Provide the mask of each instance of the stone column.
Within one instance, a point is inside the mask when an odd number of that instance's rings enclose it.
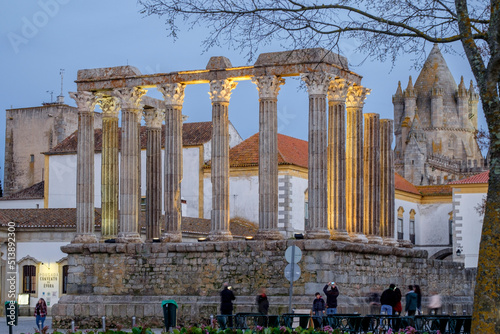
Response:
[[[146,162],[146,240],[150,242],[154,239],[161,239],[161,208],[162,190],[161,183],[162,179],[161,174],[161,128],[164,117],[164,112],[155,108],[145,108],[143,111],[146,127],[147,135]]]
[[[277,98],[280,87],[284,83],[284,79],[274,76],[262,76],[251,79],[257,86],[259,93],[259,229],[255,239],[283,239],[283,235],[278,231],[278,159],[277,126]]]
[[[139,227],[140,195],[139,191],[140,183],[139,165],[140,165],[140,122],[142,114],[140,106],[140,101],[146,90],[136,87],[131,88],[122,88],[114,90],[113,93],[120,101],[122,106],[121,133],[121,152],[120,175],[120,227],[117,240],[119,242],[126,243],[141,242]]]
[[[94,143],[94,109],[97,102],[96,97],[92,93],[84,91],[78,92],[70,92],[70,97],[76,101],[78,108],[78,117],[77,170],[76,210],[77,228],[75,237],[71,243],[93,243],[97,242],[97,238],[94,233],[95,217],[94,192],[94,156],[95,152]]]
[[[306,81],[309,97],[309,123],[308,146],[308,195],[309,224],[305,227],[306,234],[306,238],[330,238],[330,233],[328,229],[327,214],[327,132],[326,109],[326,101],[327,91],[331,80],[331,76],[325,73],[317,72],[311,73],[301,74],[302,80]]]
[[[346,177],[345,173],[346,169],[345,163],[345,102],[348,89],[349,86],[343,78],[331,81],[328,91],[329,114],[328,119],[328,164],[327,168],[328,172],[328,226],[333,240],[349,240],[349,236],[346,229],[346,196],[345,187]]]
[[[238,83],[228,79],[223,80],[212,80],[210,83],[210,90],[209,94],[212,101],[212,122],[213,130],[212,141],[211,164],[212,202],[211,220],[212,224],[209,236],[209,240],[232,240],[229,223],[230,219],[229,196],[229,142],[228,119],[228,107],[231,93]]]
[[[381,171],[380,194],[380,201],[381,205],[380,210],[380,234],[385,244],[394,246],[398,244],[394,237],[395,221],[395,208],[394,153],[392,149],[393,131],[393,120],[389,119],[380,119],[380,165]]]
[[[364,166],[364,231],[369,243],[383,244],[380,235],[380,147],[380,118],[379,114],[373,113],[366,113],[364,116],[364,156],[363,158]]]
[[[103,240],[116,238],[118,233],[119,195],[119,138],[118,115],[120,107],[118,99],[110,96],[101,95],[99,99],[99,103],[102,110],[102,147],[101,170],[101,206],[102,210],[101,217],[101,239]]]
[[[162,242],[181,242],[182,238],[181,221],[182,217],[181,202],[181,185],[183,168],[182,141],[182,108],[184,97],[185,84],[175,83],[177,84],[165,84],[156,88],[163,94],[166,106],[165,117],[165,153],[164,168],[165,188],[164,192],[165,222],[164,231],[162,238]]]
[[[349,86],[346,102],[347,117],[346,152],[346,215],[347,230],[353,242],[366,242],[367,240],[363,233],[363,130],[362,126],[363,122],[362,113],[363,104],[367,94],[369,94],[370,90],[358,85]]]

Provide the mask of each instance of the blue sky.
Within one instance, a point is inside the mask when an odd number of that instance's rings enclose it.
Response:
[[[135,1],[111,0],[104,1],[90,0],[85,1],[67,0],[42,0],[37,1],[3,1],[0,25],[0,64],[1,68],[0,95],[0,177],[3,181],[3,171],[5,144],[5,109],[11,108],[39,106],[43,102],[50,102],[52,96],[46,91],[53,91],[54,100],[61,91],[59,69],[64,69],[64,93],[66,103],[75,106],[74,101],[70,99],[67,92],[76,90],[75,81],[78,69],[133,65],[145,74],[189,70],[204,69],[211,56],[224,56],[230,59],[233,66],[249,65],[244,53],[223,48],[210,50],[202,55],[201,43],[206,30],[201,27],[182,32],[176,42],[167,36],[166,26],[159,17],[142,17]],[[398,79],[405,88],[410,74],[415,79],[419,72],[413,68],[412,54],[400,58],[391,70],[391,63],[365,62],[358,66],[364,56],[353,52],[354,44],[348,40],[341,45],[350,62],[350,69],[363,76],[362,84],[373,91],[367,99],[364,112],[377,112],[384,118],[393,118],[392,94],[396,91]],[[287,78],[278,98],[278,125],[280,133],[307,140],[307,93],[299,88],[299,80]],[[229,118],[244,140],[258,131],[258,94],[254,84],[249,81],[241,82],[233,92],[229,108]],[[189,116],[188,122],[211,120],[211,106],[207,84],[187,86],[183,114]],[[466,59],[457,55],[443,54],[457,83],[462,74],[467,84],[473,77]],[[261,49],[260,53],[287,50],[277,43]],[[486,123],[481,112],[478,123],[484,127]],[[148,95],[160,98],[156,90],[149,90]],[[458,43],[455,49],[460,53],[461,49]],[[429,52],[432,45],[428,45]]]

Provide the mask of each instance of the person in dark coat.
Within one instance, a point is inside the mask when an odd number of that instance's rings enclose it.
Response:
[[[397,296],[394,290],[395,288],[395,284],[390,284],[389,288],[383,291],[383,292],[380,299],[381,305],[381,313],[389,315],[392,315],[393,311],[393,308],[396,306],[397,302]]]
[[[405,304],[405,310],[409,316],[411,316],[415,315],[417,308],[417,294],[414,292],[412,284],[408,288],[409,290],[406,295]]]
[[[401,291],[397,286],[394,291],[396,296],[396,303],[394,307],[393,308],[393,315],[400,315],[402,311],[402,303],[401,305],[402,295]]]
[[[414,285],[414,291],[417,295],[417,314],[421,315],[422,314],[422,302],[421,304],[422,299],[422,295],[421,290],[419,285]]]
[[[265,288],[261,288],[259,294],[256,299],[256,302],[258,306],[258,311],[262,316],[258,318],[258,323],[260,326],[267,327],[267,316],[269,308],[269,302],[267,296],[265,292]]]
[[[332,314],[337,314],[337,298],[339,295],[339,291],[335,283],[336,282],[328,282],[324,287],[323,291],[327,297],[326,307],[327,305],[326,313],[327,315]],[[330,290],[328,290],[328,287],[330,287]]]
[[[224,289],[220,292],[221,300],[221,304],[220,309],[221,315],[229,315],[228,320],[228,326],[231,327],[233,326],[232,311],[233,313],[233,300],[235,300],[235,296],[227,282],[226,281],[223,285]]]
[[[325,314],[326,304],[324,300],[319,292],[316,292],[314,302],[313,300],[313,305],[312,309],[313,319],[315,320],[315,324],[318,324],[314,327],[321,327],[322,329],[322,323],[323,315]]]

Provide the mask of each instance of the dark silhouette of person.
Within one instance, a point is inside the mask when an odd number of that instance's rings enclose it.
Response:
[[[233,292],[227,282],[226,281],[223,285],[224,289],[220,292],[221,300],[221,304],[220,309],[221,315],[228,315],[228,327],[233,327],[233,321],[232,317],[233,307],[233,300],[235,300],[235,297]]]

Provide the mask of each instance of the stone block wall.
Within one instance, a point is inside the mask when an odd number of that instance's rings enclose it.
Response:
[[[378,245],[358,244],[325,240],[286,240],[282,241],[247,241],[159,244],[71,244],[61,248],[68,254],[69,274],[68,292],[52,309],[54,326],[65,327],[73,320],[82,327],[97,327],[102,316],[106,316],[108,325],[129,324],[132,316],[136,316],[137,322],[160,327],[163,322],[161,300],[174,299],[178,304],[178,324],[208,323],[210,314],[218,314],[219,295],[223,282],[229,282],[236,296],[234,312],[256,312],[255,297],[260,287],[266,287],[271,306],[269,314],[279,314],[288,312],[289,283],[284,277],[284,269],[287,263],[284,257],[286,248],[294,243],[303,250],[303,256],[299,264],[302,274],[298,281],[294,282],[293,308],[302,309],[311,307],[315,292],[321,292],[326,282],[335,280],[340,290],[339,312],[346,313],[359,312],[363,314],[371,313],[366,296],[372,291],[382,292],[391,283],[398,285],[404,296],[407,284],[419,284],[424,292],[423,306],[433,290],[439,291],[443,297],[445,311],[450,313],[454,310],[460,313],[464,309],[471,313],[475,278],[475,270],[465,269],[460,264],[435,260],[427,260],[427,252]]]

